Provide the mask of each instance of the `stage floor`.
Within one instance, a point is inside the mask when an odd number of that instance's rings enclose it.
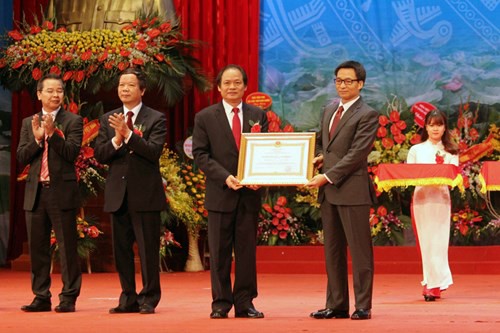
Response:
[[[191,273],[162,273],[161,278],[163,294],[155,315],[128,314],[110,315],[108,309],[117,305],[120,288],[116,273],[104,273],[84,274],[82,292],[77,303],[77,312],[62,314],[53,312],[43,313],[25,313],[20,310],[21,305],[30,303],[33,297],[30,291],[30,273],[0,269],[0,332],[72,332],[179,332],[330,332],[335,331],[358,332],[500,332],[500,279],[498,275],[454,275],[454,285],[443,294],[443,298],[435,302],[424,302],[421,295],[420,278],[419,274],[380,274],[375,276],[372,319],[364,321],[354,321],[349,319],[329,320],[317,320],[309,318],[309,313],[324,306],[326,277],[321,274],[258,274],[259,296],[254,302],[257,309],[265,313],[266,318],[259,320],[235,319],[232,311],[228,320],[209,320],[211,296],[209,272]],[[58,304],[57,295],[61,287],[60,274],[53,274],[53,306]],[[354,307],[351,290],[351,313]],[[140,275],[137,275],[138,286],[141,286]]]

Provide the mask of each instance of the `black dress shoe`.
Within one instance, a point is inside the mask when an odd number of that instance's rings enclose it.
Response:
[[[264,318],[264,314],[255,309],[256,308],[251,307],[243,311],[239,311],[235,313],[235,317],[238,318],[248,318],[257,319]]]
[[[136,305],[134,306],[128,307],[120,306],[113,308],[110,309],[109,312],[111,314],[133,313],[139,313],[140,310],[138,305]]]
[[[40,299],[35,298],[31,304],[29,305],[23,305],[21,308],[22,311],[27,312],[47,312],[51,311],[51,305],[50,301],[44,301]]]
[[[212,319],[223,319],[228,318],[228,316],[227,312],[220,310],[215,310],[211,312],[210,317]]]
[[[139,313],[142,314],[154,314],[155,312],[155,307],[149,304],[143,304],[140,306],[140,310]]]
[[[371,319],[371,310],[358,309],[352,314],[351,319],[356,320],[360,320]]]
[[[75,304],[71,302],[66,301],[62,301],[58,306],[56,306],[54,310],[59,313],[75,312]]]
[[[310,317],[317,319],[333,319],[331,318],[338,319],[350,318],[348,311],[338,310],[336,310],[327,308],[325,309],[321,309],[317,311],[310,314]]]

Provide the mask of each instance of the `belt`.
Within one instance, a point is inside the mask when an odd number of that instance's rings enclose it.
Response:
[[[40,181],[39,183],[42,188],[50,188],[50,182],[48,181]]]

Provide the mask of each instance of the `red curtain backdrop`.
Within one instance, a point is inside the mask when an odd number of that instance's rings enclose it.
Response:
[[[202,41],[202,46],[194,55],[201,63],[201,68],[210,78],[214,79],[220,69],[227,64],[233,63],[241,65],[247,72],[249,80],[247,94],[257,91],[258,87],[259,35],[259,21],[260,5],[259,0],[211,0],[195,1],[173,0],[178,15],[186,38]],[[10,207],[11,215],[8,259],[13,260],[23,253],[23,243],[26,239],[26,231],[23,207],[24,184],[16,182],[16,176],[20,171],[21,166],[17,164],[15,153],[18,143],[22,119],[32,114],[41,107],[39,103],[32,99],[27,92],[13,94],[12,109],[12,148],[11,171],[11,196]],[[208,94],[192,89],[178,106],[168,111],[169,136],[168,141],[171,146],[184,139],[189,135],[193,122],[195,113],[203,108],[220,100],[218,91],[214,83],[213,89]],[[40,18],[41,7],[46,8],[49,0],[14,0],[14,17],[15,21],[21,21],[24,12],[27,22],[33,22],[33,12]]]

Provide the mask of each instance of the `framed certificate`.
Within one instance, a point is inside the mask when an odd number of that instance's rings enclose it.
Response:
[[[315,141],[316,133],[309,132],[299,133],[279,132],[281,133],[242,133],[237,177],[243,185],[293,186],[306,184],[313,177],[313,168],[312,161],[314,157],[315,149]]]

